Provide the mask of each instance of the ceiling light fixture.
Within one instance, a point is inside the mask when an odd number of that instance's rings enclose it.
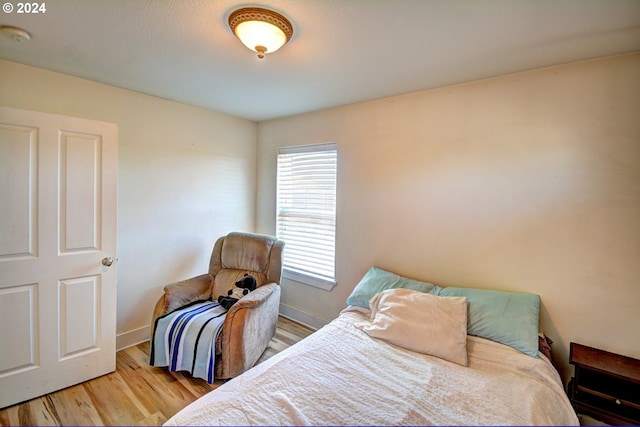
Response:
[[[21,42],[30,41],[31,37],[30,33],[23,29],[17,27],[2,25],[0,28],[0,33],[6,37],[14,41]]]
[[[248,48],[258,53],[260,59],[264,58],[265,53],[271,53],[276,51],[289,41],[293,34],[293,27],[289,20],[277,12],[261,8],[243,8],[232,12],[229,18],[229,26],[238,39]]]

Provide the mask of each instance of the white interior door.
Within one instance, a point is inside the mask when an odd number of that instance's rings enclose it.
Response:
[[[102,260],[116,257],[117,130],[116,124],[9,108],[0,106],[0,407],[4,407],[94,378],[115,370],[116,280],[116,265],[104,266]]]

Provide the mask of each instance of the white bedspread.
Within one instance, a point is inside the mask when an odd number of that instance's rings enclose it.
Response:
[[[578,425],[578,420],[563,389],[559,376],[549,361],[542,356],[536,359],[504,345],[480,338],[469,336],[467,346],[469,366],[465,367],[434,357],[413,352],[371,338],[352,324],[369,317],[361,313],[346,310],[334,321],[302,341],[207,394],[169,419],[165,425]]]

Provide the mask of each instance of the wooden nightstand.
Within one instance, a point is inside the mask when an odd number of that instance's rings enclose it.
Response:
[[[569,383],[569,395],[576,412],[589,415],[603,422],[615,425],[640,425],[640,360],[612,353],[575,343],[570,343],[570,363],[575,366],[575,375]]]

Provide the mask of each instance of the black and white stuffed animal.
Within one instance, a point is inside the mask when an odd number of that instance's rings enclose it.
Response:
[[[252,276],[246,273],[243,278],[236,282],[234,287],[228,291],[227,296],[222,295],[218,297],[218,303],[222,306],[227,310],[237,302],[241,298],[246,295],[250,292],[256,289],[256,279]]]

